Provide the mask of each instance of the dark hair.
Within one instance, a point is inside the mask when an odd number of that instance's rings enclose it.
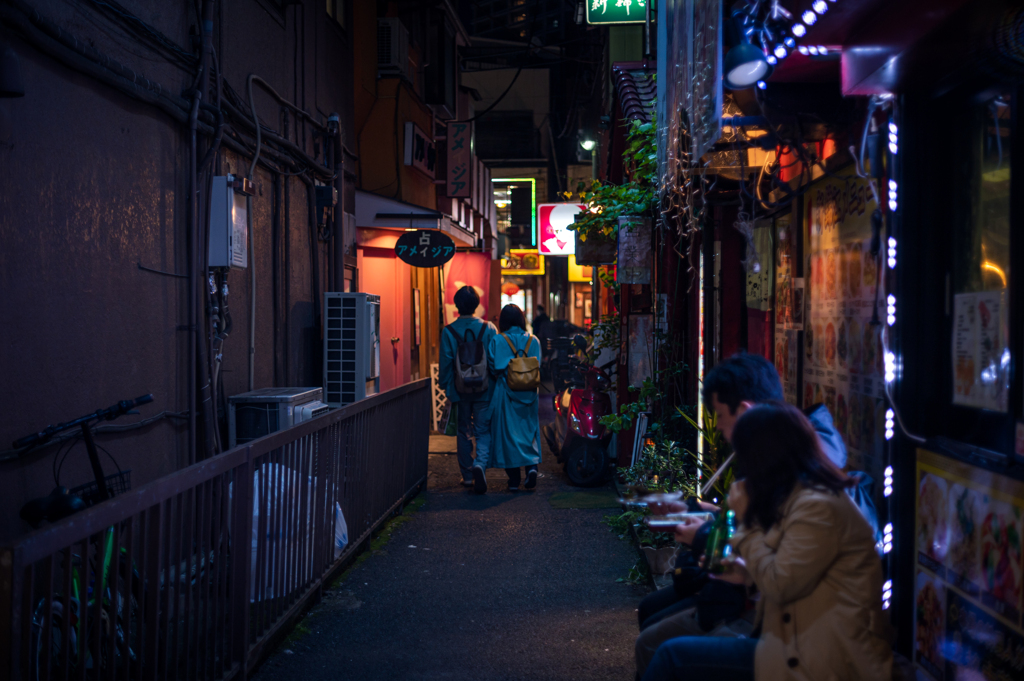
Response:
[[[833,464],[822,451],[818,436],[811,423],[798,408],[785,403],[771,402],[757,405],[746,411],[736,422],[732,436],[732,445],[736,455],[735,469],[737,478],[744,478],[749,502],[743,522],[752,527],[755,521],[766,531],[780,520],[782,505],[790,495],[797,483],[814,488],[837,492],[854,484],[853,480]]]
[[[501,333],[508,331],[512,327],[517,326],[525,330],[526,326],[526,320],[523,312],[516,304],[508,304],[501,309],[498,326]]]
[[[740,353],[729,358],[714,367],[708,372],[703,381],[702,395],[705,405],[711,406],[711,399],[714,395],[719,402],[728,406],[731,414],[735,414],[737,408],[741,402],[748,401],[756,403],[772,401],[780,401],[784,399],[782,386],[776,368],[764,357],[754,354]]]
[[[480,303],[480,297],[472,286],[467,285],[459,289],[455,294],[453,300],[460,315],[473,315]]]
[[[545,309],[543,305],[537,305],[537,310],[539,314],[543,314],[545,313]]]

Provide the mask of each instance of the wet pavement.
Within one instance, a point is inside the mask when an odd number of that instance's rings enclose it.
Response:
[[[462,487],[454,450],[454,438],[432,437],[428,489],[417,498],[407,520],[394,529],[388,542],[351,568],[259,670],[256,678],[262,681],[282,679],[381,679],[495,681],[528,679],[532,680],[629,681],[634,678],[633,644],[636,633],[636,604],[649,590],[619,582],[638,558],[631,544],[619,540],[600,520],[615,509],[555,509],[549,501],[552,494],[575,490],[546,450],[536,491],[510,493],[504,471],[488,470],[489,493],[480,497]]]

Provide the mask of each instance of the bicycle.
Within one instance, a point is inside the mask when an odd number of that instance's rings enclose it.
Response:
[[[70,676],[84,669],[91,678],[100,678],[106,669],[107,660],[113,659],[115,667],[128,666],[138,671],[139,602],[142,596],[142,582],[134,565],[129,564],[123,547],[116,553],[115,527],[111,526],[97,538],[91,538],[85,548],[85,557],[67,550],[59,565],[70,565],[70,575],[63,575],[63,584],[70,584],[70,593],[57,592],[40,600],[33,613],[30,643],[31,679],[45,678],[44,668],[59,676]],[[92,430],[94,424],[137,412],[134,408],[154,401],[151,394],[131,400],[124,400],[71,421],[55,425],[16,441],[13,447],[20,448],[44,445],[61,432],[80,427],[95,480],[70,490],[59,485],[59,472],[55,472],[57,486],[50,495],[29,501],[21,509],[20,516],[36,528],[44,521],[55,522],[130,489],[130,471],[120,471],[109,476],[104,474]],[[99,640],[99,660],[94,660],[88,641]]]

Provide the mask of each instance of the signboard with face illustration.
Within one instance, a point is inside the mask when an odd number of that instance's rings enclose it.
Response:
[[[951,681],[962,679],[1024,679],[1024,587],[1021,537],[1024,530],[1024,483],[934,452],[921,449],[917,451],[914,607],[915,616],[914,657],[918,680]]]
[[[879,276],[879,258],[870,252],[871,216],[877,205],[868,181],[857,177],[851,170],[817,181],[805,195],[806,232],[804,242],[806,315],[804,321],[803,408],[824,402],[848,448],[850,468],[866,470],[877,480],[882,478],[882,454],[885,417],[884,388],[884,355],[881,344],[881,332],[885,319],[884,278]],[[874,317],[876,288],[881,319]]]
[[[568,227],[574,223],[575,215],[585,209],[585,204],[569,203],[556,203],[554,204],[538,204],[537,209],[539,232],[539,252],[543,255],[566,256],[575,254],[575,234]]]

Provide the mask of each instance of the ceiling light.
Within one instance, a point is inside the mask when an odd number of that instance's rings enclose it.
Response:
[[[797,23],[792,26],[792,32],[794,36],[798,37],[802,37],[806,34],[807,30],[805,25],[801,23]]]
[[[812,26],[817,20],[817,16],[812,10],[808,10],[803,13],[801,17],[804,23],[808,26]]]
[[[768,73],[769,65],[762,51],[744,40],[730,49],[724,60],[725,85],[731,89],[743,89],[751,87]]]

